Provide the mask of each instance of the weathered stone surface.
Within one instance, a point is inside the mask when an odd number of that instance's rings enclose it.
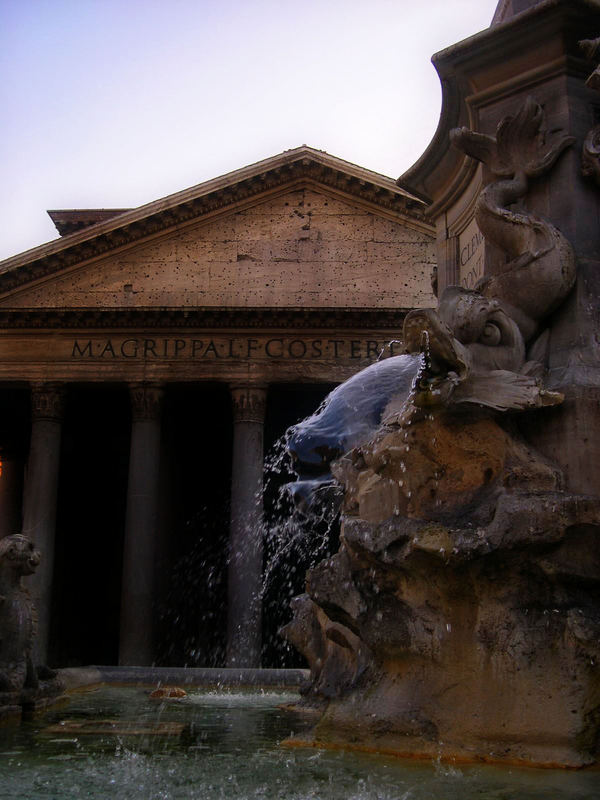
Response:
[[[375,523],[352,517],[344,521],[341,552],[309,574],[303,607],[310,610],[312,648],[288,626],[288,638],[308,656],[312,682],[303,703],[327,700],[329,704],[314,732],[317,741],[352,742],[398,752],[576,766],[593,762],[597,756],[600,688],[596,664],[600,654],[600,610],[595,599],[600,581],[600,562],[596,556],[600,534],[600,503],[597,498],[575,497],[552,491],[505,492],[500,497],[492,521],[485,527],[451,525],[398,517]],[[337,623],[351,634],[352,644],[341,656],[329,643],[331,627]],[[360,670],[353,669],[359,652],[363,659]]]
[[[306,656],[311,671],[310,680],[300,691],[309,696],[311,702],[320,706],[322,700],[340,696],[353,687],[357,686],[361,677],[372,659],[369,649],[352,630],[339,622],[333,622],[321,608],[307,595],[303,595],[293,600],[295,616],[294,622],[283,628],[282,633],[290,642]]]
[[[478,279],[502,272],[507,260],[505,250],[484,239],[475,219],[476,203],[481,190],[491,179],[488,169],[447,144],[451,128],[464,125],[483,136],[492,136],[506,116],[514,116],[530,94],[544,108],[545,124],[541,132],[549,142],[560,132],[575,139],[549,172],[531,181],[525,205],[529,212],[551,222],[569,241],[577,258],[577,283],[563,304],[546,322],[550,331],[548,346],[548,387],[565,395],[565,403],[527,434],[535,434],[535,446],[563,469],[568,488],[574,492],[599,494],[600,478],[589,466],[600,459],[600,427],[598,409],[600,378],[600,345],[597,334],[600,321],[598,251],[598,226],[600,195],[593,181],[582,174],[582,167],[593,168],[597,138],[595,72],[598,56],[594,41],[588,41],[585,54],[579,43],[597,36],[600,26],[600,5],[582,0],[557,0],[551,3],[507,0],[499,8],[496,25],[433,56],[442,84],[444,113],[432,143],[419,162],[398,181],[400,185],[431,199],[430,213],[438,234],[437,253],[440,291],[454,283],[473,288]],[[517,215],[522,209],[520,202],[507,209]],[[528,12],[512,15],[517,6]],[[586,162],[582,163],[584,148],[588,151]]]
[[[1,302],[11,308],[89,306],[93,307],[206,306],[264,307],[272,306],[404,308],[425,306],[431,303],[430,275],[435,259],[433,240],[428,231],[391,219],[382,219],[365,208],[309,188],[299,188],[250,207],[158,236],[149,242],[114,253],[89,266],[83,265],[36,288],[26,288]]]
[[[372,442],[347,456],[342,464],[334,465],[334,474],[344,483],[346,491],[345,511],[371,522],[379,522],[393,515],[419,519],[444,519],[472,511],[476,502],[480,507],[480,513],[484,513],[484,497],[493,498],[502,487],[513,486],[523,489],[530,485],[548,490],[559,489],[560,473],[534,453],[524,442],[514,439],[492,419],[479,418],[471,409],[460,418],[449,414],[432,415],[415,421],[404,427],[383,429]],[[364,465],[365,469],[357,469],[356,464]]]
[[[9,692],[19,692],[26,687],[35,688],[37,684],[37,677],[33,666],[32,653],[36,620],[33,603],[29,593],[22,584],[22,577],[34,573],[40,561],[40,555],[29,540],[20,535],[11,535],[0,540],[0,691]]]

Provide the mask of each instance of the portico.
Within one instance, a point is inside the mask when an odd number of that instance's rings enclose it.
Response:
[[[72,232],[49,244],[3,262],[0,273],[0,393],[32,408],[16,436],[20,458],[14,459],[14,436],[0,443],[4,465],[0,489],[1,530],[8,533],[22,507],[22,527],[44,553],[35,588],[41,624],[40,655],[77,661],[110,661],[117,648],[120,664],[148,664],[170,658],[164,646],[165,624],[177,640],[177,623],[160,618],[178,560],[190,558],[188,535],[208,554],[204,561],[221,578],[211,590],[227,610],[213,609],[213,634],[224,639],[222,658],[228,665],[257,666],[261,657],[261,485],[265,430],[275,430],[269,403],[281,386],[290,387],[286,426],[296,421],[306,390],[316,397],[381,356],[401,352],[396,341],[406,310],[432,304],[433,234],[416,201],[387,178],[309,148],[302,147],[136,210],[96,213],[91,223],[80,226],[85,212],[53,212]],[[103,615],[108,643],[95,652],[76,645],[76,628]],[[200,608],[206,587],[196,587]],[[186,650],[180,636],[173,652]],[[204,510],[212,522],[198,522]]]

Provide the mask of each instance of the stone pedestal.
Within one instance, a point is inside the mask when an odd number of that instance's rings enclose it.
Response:
[[[234,433],[233,444],[230,540],[229,547],[228,594],[227,667],[259,667],[261,654],[261,600],[263,545],[262,540],[263,434],[266,400],[266,388],[253,386],[232,386]]]
[[[449,144],[451,129],[465,127],[483,135],[496,135],[499,123],[514,116],[530,97],[543,108],[544,124],[541,135],[549,143],[558,135],[572,137],[572,142],[552,168],[532,178],[521,208],[552,223],[568,239],[577,259],[577,282],[566,301],[542,321],[549,334],[545,364],[548,368],[547,386],[566,395],[565,403],[524,427],[525,433],[538,449],[563,468],[568,490],[596,495],[600,492],[598,473],[591,467],[600,458],[600,350],[597,333],[600,324],[599,297],[600,190],[592,179],[594,170],[582,170],[584,144],[597,125],[598,94],[595,81],[587,81],[599,58],[588,59],[578,42],[597,36],[600,26],[600,6],[580,0],[500,0],[491,28],[444,50],[432,57],[442,83],[444,109],[435,137],[421,159],[397,181],[402,187],[431,202],[427,214],[437,227],[439,291],[454,283],[473,289],[478,279],[499,273],[506,267],[507,253],[484,236],[475,217],[476,202],[482,187],[495,179],[488,168]]]
[[[60,386],[49,384],[33,384],[32,389],[32,425],[30,449],[25,482],[23,512],[23,534],[33,541],[42,554],[41,564],[29,584],[38,615],[38,631],[34,646],[36,651],[34,659],[35,663],[45,663],[47,659],[54,560],[56,510],[61,438],[61,423],[63,412],[63,392]]]
[[[156,556],[157,544],[156,540],[160,455],[160,414],[163,391],[161,386],[139,384],[130,386],[132,406],[132,423],[124,548],[122,602],[120,631],[119,664],[125,665],[147,666],[152,664],[155,656],[154,644],[155,612]]]

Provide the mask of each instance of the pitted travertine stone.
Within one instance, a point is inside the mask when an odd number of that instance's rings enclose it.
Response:
[[[302,188],[246,209],[157,237],[146,244],[133,246],[45,283],[42,288],[25,289],[2,302],[13,308],[34,307],[76,307],[221,306],[258,307],[273,306],[403,308],[431,306],[430,276],[435,260],[434,244],[430,234],[313,189]]]

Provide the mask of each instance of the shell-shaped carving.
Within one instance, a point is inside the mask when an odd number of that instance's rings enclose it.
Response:
[[[536,177],[547,171],[556,161],[562,152],[575,141],[573,137],[558,133],[549,142],[543,129],[544,113],[542,108],[532,97],[528,97],[517,113],[504,117],[497,127],[496,137],[478,133],[465,128],[455,129],[451,132],[451,142],[468,155],[486,164],[497,177],[510,177],[518,173],[523,173],[528,177]]]
[[[514,117],[508,116],[502,120],[497,130],[498,159],[505,167],[504,175],[513,174],[518,171],[523,171],[529,177],[539,176],[552,167],[561,153],[575,141],[574,137],[558,133],[549,143],[543,130],[544,113],[542,108],[532,97],[528,98]]]

